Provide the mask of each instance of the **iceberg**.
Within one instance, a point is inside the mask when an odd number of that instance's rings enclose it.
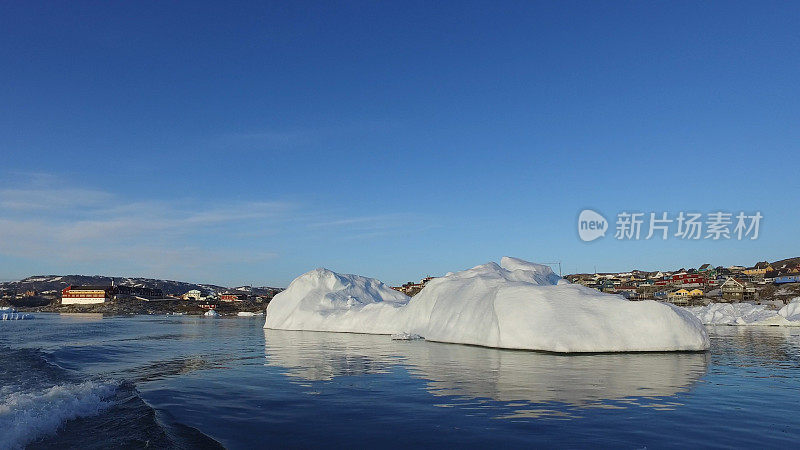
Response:
[[[241,311],[237,313],[237,316],[242,317],[250,317],[259,316],[263,315],[263,312],[255,312]]]
[[[708,349],[709,341],[703,324],[691,313],[679,307],[654,301],[631,301],[563,280],[547,266],[528,262],[516,258],[504,257],[499,265],[492,262],[432,280],[412,299],[377,280],[356,275],[339,274],[326,269],[315,269],[296,278],[286,290],[276,295],[268,306],[265,328],[288,330],[325,331],[395,335],[417,335],[429,341],[468,344],[488,347],[559,352],[703,351]]]
[[[789,321],[796,322],[800,322],[800,297],[795,297],[785,306],[778,311],[779,315],[786,318]]]
[[[767,305],[759,305],[748,303],[714,303],[704,306],[686,308],[703,323],[707,325],[761,326],[800,326],[800,297],[796,297],[788,304],[779,310],[768,309]]]
[[[339,274],[326,269],[316,269],[300,276],[291,282],[287,289],[276,295],[270,302],[267,308],[266,328],[293,330],[345,332],[376,334],[394,334],[402,331],[397,328],[403,312],[402,308],[409,303],[410,298],[377,280],[356,275]]]
[[[14,308],[8,307],[0,307],[0,320],[27,320],[35,318],[32,314],[25,313],[21,313],[17,312]]]
[[[204,312],[204,316],[209,317],[213,317],[215,318],[220,317],[220,314],[218,313],[213,309],[209,309],[205,314]]]

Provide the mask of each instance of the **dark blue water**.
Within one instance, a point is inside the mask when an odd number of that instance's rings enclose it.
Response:
[[[794,447],[800,436],[800,330],[773,328],[712,327],[711,352],[567,356],[416,341],[395,341],[383,336],[262,330],[263,318],[208,319],[196,317],[113,317],[39,314],[31,321],[0,322],[0,447],[63,448],[139,448],[366,447],[449,446],[472,447],[592,447],[655,448],[680,446],[727,447]]]

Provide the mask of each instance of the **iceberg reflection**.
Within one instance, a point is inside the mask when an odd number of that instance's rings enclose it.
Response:
[[[412,376],[426,381],[428,391],[435,395],[513,403],[517,406],[546,403],[558,403],[579,407],[622,407],[626,404],[641,404],[641,399],[653,399],[658,401],[647,406],[671,408],[675,404],[663,399],[688,390],[706,373],[709,360],[708,353],[633,353],[568,355],[509,350],[419,341],[393,341],[387,336],[319,332],[267,330],[265,334],[267,365],[286,368],[287,375],[309,381],[331,380],[335,377],[384,373],[397,366],[403,366]],[[534,412],[532,408],[524,407],[517,413]],[[620,401],[614,405],[608,405],[608,401]]]

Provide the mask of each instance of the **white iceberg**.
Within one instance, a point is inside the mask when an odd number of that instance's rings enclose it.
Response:
[[[791,302],[779,310],[778,314],[784,317],[789,321],[793,321],[800,322],[800,297],[796,297],[791,300]]]
[[[748,303],[714,303],[704,306],[686,308],[703,323],[707,325],[765,326],[800,326],[800,296],[779,310],[770,309],[765,305],[759,305]]]
[[[393,334],[403,330],[397,328],[403,311],[400,309],[409,303],[410,298],[377,280],[356,275],[339,274],[326,269],[317,269],[306,273],[293,280],[287,289],[276,295],[270,302],[267,308],[266,328],[296,330],[347,332],[378,334]]]
[[[204,316],[209,317],[220,317],[220,314],[215,311],[214,309],[209,309],[204,315]]]
[[[260,316],[264,314],[263,312],[255,312],[241,311],[237,313],[237,316],[242,317],[249,317]]]
[[[27,320],[35,318],[32,314],[25,313],[21,313],[17,312],[14,308],[8,307],[0,307],[0,320]]]
[[[268,306],[265,328],[291,330],[330,331],[378,334],[416,334],[427,340],[502,348],[567,352],[676,351],[696,351],[708,349],[709,343],[705,329],[695,317],[684,309],[668,304],[651,301],[633,302],[579,285],[570,284],[553,273],[548,266],[530,263],[515,258],[503,257],[501,264],[489,263],[432,280],[412,299],[376,280],[355,275],[338,274],[325,269],[314,270],[295,279],[286,290],[275,296]]]

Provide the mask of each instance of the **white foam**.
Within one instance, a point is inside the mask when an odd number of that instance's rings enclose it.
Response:
[[[53,433],[66,421],[77,418],[96,415],[112,403],[106,399],[116,391],[116,385],[88,381],[83,383],[58,385],[39,391],[17,392],[0,399],[0,448],[21,448],[41,436]]]

